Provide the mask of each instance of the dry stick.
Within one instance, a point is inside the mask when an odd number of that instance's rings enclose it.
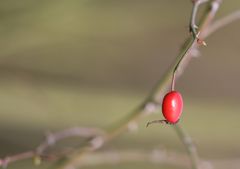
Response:
[[[54,145],[58,142],[64,139],[72,137],[80,137],[87,138],[94,137],[98,135],[102,135],[106,133],[105,132],[97,128],[77,127],[72,128],[67,129],[57,132],[53,133],[49,133],[47,134],[45,139],[38,147],[33,150],[28,151],[10,156],[8,156],[2,159],[0,159],[0,167],[6,168],[8,165],[9,164],[18,161],[26,159],[33,158],[38,159],[39,162],[41,159],[42,158],[53,158],[49,155],[46,155],[44,154],[46,150],[50,147]]]
[[[87,155],[82,158],[81,162],[81,166],[82,168],[87,167],[95,167],[101,165],[105,165],[103,166],[109,165],[111,166],[121,164],[128,163],[126,164],[133,163],[139,163],[146,162],[152,164],[158,164],[173,166],[177,168],[183,168],[185,169],[190,167],[189,162],[188,164],[189,156],[184,153],[168,150],[156,148],[154,149],[149,150],[139,149],[135,150],[135,149],[120,150],[116,149],[112,150],[105,150],[92,153]],[[232,168],[239,169],[240,163],[240,158],[231,158],[227,159],[219,158],[221,159],[217,159],[205,160],[206,159],[201,160],[201,166],[203,169],[224,168]]]
[[[14,163],[14,162],[22,160],[31,158],[33,157],[35,153],[32,151],[28,151],[26,152],[25,152],[18,154],[12,156],[6,157],[5,158],[0,160],[0,166],[4,168],[8,168],[7,167],[9,163]]]
[[[188,59],[185,57],[191,58],[191,50],[195,49],[197,48],[196,37],[192,36],[186,41],[188,45],[183,48],[176,60],[176,61],[166,74],[164,78],[159,82],[150,95],[145,101],[130,114],[105,135],[105,137],[100,138],[101,142],[100,147],[94,147],[90,145],[82,149],[69,159],[64,165],[59,168],[64,169],[73,169],[81,164],[82,157],[90,152],[95,150],[101,147],[105,143],[109,141],[128,129],[129,124],[134,123],[138,119],[144,115],[149,114],[155,111],[156,109],[161,103],[162,98],[166,90],[169,88],[173,71],[179,63],[179,68],[184,69],[186,65],[181,63],[184,62]],[[220,1],[218,0],[212,0],[208,9],[204,14],[201,25],[200,30],[201,34],[198,37],[202,39],[205,38],[204,34],[207,30],[207,28],[212,21],[218,9]],[[190,150],[189,155],[191,156],[191,160],[193,168],[198,168],[197,162],[198,157],[197,153]],[[188,144],[184,144],[187,150],[189,150],[189,144],[193,145],[192,141]],[[184,141],[183,135],[179,135],[180,139]],[[180,132],[177,129],[176,132]],[[179,126],[174,127],[178,128]]]
[[[81,163],[81,167],[90,166],[105,165],[109,164],[114,165],[125,163],[134,162],[147,162],[159,164],[167,164],[172,165],[177,167],[188,168],[189,168],[188,157],[186,154],[162,149],[154,148],[156,149],[148,150],[149,151],[139,149],[135,150],[134,149],[122,150],[108,150],[92,153],[88,155],[83,158]]]
[[[98,128],[94,128],[80,127],[73,127],[75,128],[71,128],[63,130],[58,132],[52,133],[47,133],[47,135],[45,141],[40,144],[36,149],[36,153],[39,154],[40,154],[44,153],[47,149],[47,148],[56,144],[56,142],[66,139],[66,138],[75,137],[89,138],[105,134],[106,133],[102,130]]]

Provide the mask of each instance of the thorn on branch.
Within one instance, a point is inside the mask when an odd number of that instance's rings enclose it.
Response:
[[[196,36],[197,40],[197,44],[205,46],[207,46],[206,42],[200,38],[199,39],[200,32],[198,32]]]
[[[197,39],[197,43],[200,45],[207,46],[206,42],[199,38]]]
[[[137,131],[138,130],[138,126],[137,122],[133,121],[131,122],[129,122],[128,125],[128,130],[131,131]]]
[[[147,102],[149,103],[146,103],[144,107],[144,111],[145,115],[148,115],[156,111],[157,110],[157,106],[156,103],[151,102]]]
[[[93,149],[97,149],[101,147],[102,146],[104,142],[104,138],[102,136],[98,136],[94,138],[90,141],[90,142]]]

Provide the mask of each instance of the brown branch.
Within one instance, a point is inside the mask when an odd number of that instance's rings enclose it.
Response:
[[[49,133],[46,138],[36,149],[22,153],[6,157],[0,160],[0,166],[6,167],[11,163],[21,160],[32,158],[38,159],[37,161],[47,157],[49,159],[51,155],[44,155],[44,153],[48,148],[53,146],[59,141],[72,137],[78,137],[89,138],[88,144],[80,149],[80,152],[76,151],[67,163],[62,167],[66,169],[70,166],[76,166],[82,164],[82,157],[86,158],[88,153],[97,149],[126,130],[131,130],[136,128],[138,119],[153,112],[157,110],[161,102],[163,96],[170,86],[171,77],[174,67],[179,64],[177,72],[177,76],[179,77],[193,56],[197,55],[199,46],[195,40],[195,38],[190,37],[185,43],[189,45],[183,47],[177,59],[176,63],[174,63],[165,76],[157,85],[152,92],[148,98],[127,117],[114,127],[106,133],[100,129],[94,128],[83,128],[79,127],[67,129],[62,131],[53,133]],[[218,0],[212,0],[210,4],[211,7],[206,11],[203,17],[201,25],[199,31],[199,39],[204,39],[209,36],[214,32],[226,25],[240,18],[239,10],[236,12],[217,21],[211,25],[211,23],[218,9],[220,1]],[[180,126],[175,126],[176,131],[184,144],[191,158],[193,167],[198,168],[199,164],[198,156],[196,150],[195,146]]]
[[[185,168],[189,168],[191,165],[188,159],[188,155],[178,152],[171,151],[163,149],[159,149],[155,148],[156,149],[148,150],[149,151],[143,150],[112,150],[107,150],[90,154],[89,154],[83,158],[82,159],[81,165],[78,167],[91,166],[105,165],[109,164],[114,165],[126,163],[139,162],[147,162],[153,164],[161,164],[168,165]],[[202,160],[200,165],[205,167],[203,168],[205,169],[212,169],[212,166],[208,161]]]
[[[32,151],[27,151],[29,152],[25,152],[18,154],[6,157],[4,159],[0,159],[0,167],[1,165],[4,169],[5,168],[9,165],[8,164],[18,161],[31,158],[36,154]]]
[[[177,58],[175,63],[171,66],[169,70],[153,90],[148,98],[138,107],[130,114],[108,132],[105,136],[101,138],[101,146],[95,148],[91,146],[84,147],[78,151],[66,161],[66,163],[60,168],[63,169],[75,168],[77,166],[81,165],[81,159],[86,155],[91,152],[101,147],[105,143],[111,140],[123,132],[128,129],[129,125],[135,122],[140,118],[153,112],[158,108],[166,91],[169,89],[172,75],[172,73],[179,63],[179,67],[178,71],[184,69],[189,61],[192,57],[192,52],[198,48],[198,44],[195,36],[191,36],[185,44],[187,44],[180,52]],[[198,35],[198,39],[202,39],[206,37],[206,32],[208,27],[211,23],[218,9],[220,2],[219,0],[213,0],[209,2],[209,8],[204,12],[204,16],[202,18],[202,22],[199,31],[202,32]],[[197,152],[189,151],[189,145],[194,146],[193,142],[188,142],[188,145],[183,142],[191,157],[191,160],[193,168],[198,168],[198,163],[196,163],[198,157]],[[181,140],[186,139],[179,135]],[[193,157],[193,153],[195,153]]]
[[[145,162],[149,164],[159,165],[163,165],[163,166],[167,165],[172,166],[178,168],[189,168],[191,165],[188,159],[188,155],[185,154],[180,152],[177,152],[170,150],[156,148],[151,150],[136,149],[138,150],[133,149],[123,150],[106,150],[89,154],[85,156],[82,159],[81,164],[82,165],[78,167],[88,167],[90,166],[95,167],[100,165],[104,165],[104,166],[108,165],[129,164],[134,163]],[[218,158],[216,158],[208,160],[202,159],[199,164],[201,169],[215,169],[224,168],[239,169],[240,163],[240,158],[229,158],[231,159],[225,158]]]
[[[154,149],[149,151],[143,150],[110,150],[92,153],[84,157],[81,163],[81,167],[85,166],[89,166],[93,165],[94,166],[104,164],[104,165],[109,164],[115,164],[113,165],[119,164],[133,162],[147,162],[159,164],[167,164],[180,167],[189,168],[190,164],[188,160],[188,156],[186,154],[173,152],[159,149]]]
[[[103,135],[106,133],[102,130],[97,128],[77,127],[73,127],[75,128],[71,128],[60,131],[53,133],[48,133],[46,136],[45,140],[38,146],[34,150],[28,151],[10,156],[0,159],[0,167],[6,168],[9,164],[18,161],[32,158],[36,160],[35,162],[41,161],[42,157],[44,159],[54,159],[52,158],[54,157],[49,154],[46,155],[45,152],[48,148],[53,146],[58,142],[65,139],[73,137],[90,138],[102,135]]]
[[[219,19],[212,24],[209,28],[207,32],[206,36],[208,36],[213,33],[222,28],[230,24],[235,21],[240,20],[240,10],[236,11],[235,11],[222,18]]]
[[[66,139],[66,138],[75,137],[89,138],[101,135],[102,135],[106,132],[104,132],[98,128],[74,127],[75,128],[71,128],[60,131],[59,132],[51,133],[50,132],[48,133],[47,134],[45,141],[36,148],[36,152],[39,154],[41,154],[50,146],[52,146],[57,143],[56,142]]]
[[[206,34],[208,33],[208,29],[212,23],[213,20],[219,8],[221,1],[222,0],[214,0],[210,2],[210,7],[211,8],[207,9],[208,13],[205,18],[204,17],[200,27],[197,41],[196,41],[191,44],[192,46],[188,48],[188,52],[186,52],[186,54],[182,59],[181,65],[179,67],[181,66],[181,74],[185,68],[191,59],[192,59],[194,52],[198,51],[199,45],[199,40],[205,39],[210,34]],[[181,126],[179,123],[178,125],[174,126],[174,128],[177,134],[184,145],[189,155],[190,161],[191,159],[192,168],[195,169],[199,169],[200,167],[200,161],[197,149],[192,141],[191,137],[187,134]],[[203,43],[205,43],[204,40]]]

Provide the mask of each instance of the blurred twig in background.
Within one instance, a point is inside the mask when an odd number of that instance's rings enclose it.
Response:
[[[204,39],[217,30],[235,20],[240,18],[239,11],[232,14],[217,21],[212,24],[212,21],[218,9],[220,2],[219,0],[212,0],[208,1],[206,10],[204,11],[198,31],[200,33],[197,37],[193,33],[186,41],[184,46],[181,50],[175,61],[165,75],[159,82],[144,102],[125,118],[106,132],[100,129],[90,128],[76,128],[68,129],[58,132],[49,134],[46,138],[35,150],[29,151],[0,159],[0,166],[4,167],[13,162],[29,158],[35,158],[37,164],[42,158],[51,159],[51,154],[45,154],[45,152],[49,147],[53,146],[56,142],[69,137],[82,137],[86,138],[86,144],[67,156],[69,157],[65,163],[61,168],[68,169],[83,165],[85,157],[102,159],[110,154],[96,154],[96,156],[87,156],[88,153],[100,148],[106,143],[120,134],[125,131],[133,129],[137,126],[137,120],[141,117],[150,114],[158,109],[161,104],[162,98],[170,86],[172,73],[175,67],[179,64],[179,68],[177,71],[177,77],[183,71],[192,57],[198,54],[198,46],[197,39]],[[173,127],[188,151],[193,168],[199,168],[199,161],[196,149],[190,138],[179,125]],[[128,152],[118,152],[126,156],[130,154],[134,156],[143,158],[148,155],[138,152],[132,154]],[[194,12],[191,16],[191,23],[194,23],[193,27],[195,34],[195,20],[196,10],[193,10]],[[194,0],[199,4],[206,1]],[[164,158],[162,159],[168,161],[168,160]],[[196,6],[193,7],[196,9]]]
[[[236,11],[226,16],[215,21],[209,28],[206,34],[206,36],[210,36],[209,35],[224,27],[239,19],[240,19],[240,10],[239,10],[237,11]]]
[[[90,154],[84,157],[82,160],[81,166],[94,166],[104,164],[119,164],[129,162],[142,162],[144,161],[152,163],[161,164],[169,164],[178,167],[190,168],[190,164],[188,162],[188,156],[184,154],[171,151],[163,149],[159,149],[157,148],[149,151],[139,150],[111,150],[98,152]],[[206,169],[210,169],[212,168],[211,164],[207,161],[202,160],[200,165],[203,166],[209,166],[204,168]]]
[[[128,129],[134,123],[141,117],[150,114],[155,111],[161,104],[162,99],[167,90],[169,89],[173,73],[178,66],[178,72],[179,70],[183,71],[189,61],[192,57],[192,51],[194,50],[196,51],[199,43],[196,41],[199,39],[203,40],[206,36],[205,34],[213,19],[218,9],[220,4],[220,0],[213,0],[208,2],[208,6],[203,15],[201,21],[199,32],[202,32],[196,37],[193,32],[184,44],[186,44],[181,50],[174,63],[152,91],[148,98],[127,117],[109,131],[106,136],[102,138],[101,144],[105,143],[109,141]],[[92,151],[96,150],[96,147],[86,146],[85,148],[81,148],[78,153],[77,151],[69,160],[68,159],[65,164],[59,168],[63,169],[67,169],[74,168],[81,165],[81,160],[83,156]],[[180,137],[185,146],[188,151],[191,158],[192,167],[197,169],[199,165],[198,162],[198,156],[197,151],[192,151],[193,144],[189,138],[186,143],[183,133],[183,129],[176,125],[176,131]],[[193,5],[194,9],[199,6],[199,3],[195,4],[196,2],[194,0]],[[196,13],[196,9],[192,11]]]
[[[41,159],[46,159],[53,160],[59,158],[48,154],[47,153],[48,148],[53,146],[58,142],[67,138],[74,137],[89,138],[104,134],[104,131],[100,129],[96,128],[76,127],[74,127],[57,132],[53,133],[48,132],[45,139],[40,145],[36,147],[36,149],[28,151],[14,155],[6,157],[2,159],[0,159],[0,164],[3,168],[7,167],[9,163],[11,163],[22,160],[32,158],[34,158],[35,163],[37,164],[41,162]]]

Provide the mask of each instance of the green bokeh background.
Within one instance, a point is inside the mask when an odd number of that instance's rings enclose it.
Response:
[[[31,149],[40,143],[46,131],[53,131],[74,126],[87,126],[108,127],[123,117],[143,100],[157,81],[162,76],[174,59],[183,41],[188,35],[188,26],[191,4],[188,0],[148,0],[124,0],[120,1],[112,0],[43,0],[39,1],[29,0],[9,0],[0,2],[0,146],[0,153],[1,157]],[[183,93],[184,101],[184,111],[181,123],[192,137],[202,158],[217,163],[219,169],[224,168],[238,169],[240,165],[240,136],[239,128],[240,110],[239,106],[240,96],[239,88],[240,84],[239,52],[240,36],[239,32],[240,22],[238,21],[213,34],[210,38],[206,39],[208,46],[201,49],[201,56],[192,61],[177,83],[176,88]],[[185,153],[184,148],[171,127],[156,126],[146,129],[145,125],[147,121],[161,117],[160,113],[140,120],[138,133],[126,133],[102,149],[139,149],[150,150],[159,146],[168,150]],[[171,169],[177,166],[146,163],[142,162],[117,165],[96,166],[91,168],[164,168]],[[240,1],[224,0],[216,18],[223,16],[240,8]],[[9,168],[35,168],[30,160],[10,165]],[[47,163],[39,168],[51,165]]]

